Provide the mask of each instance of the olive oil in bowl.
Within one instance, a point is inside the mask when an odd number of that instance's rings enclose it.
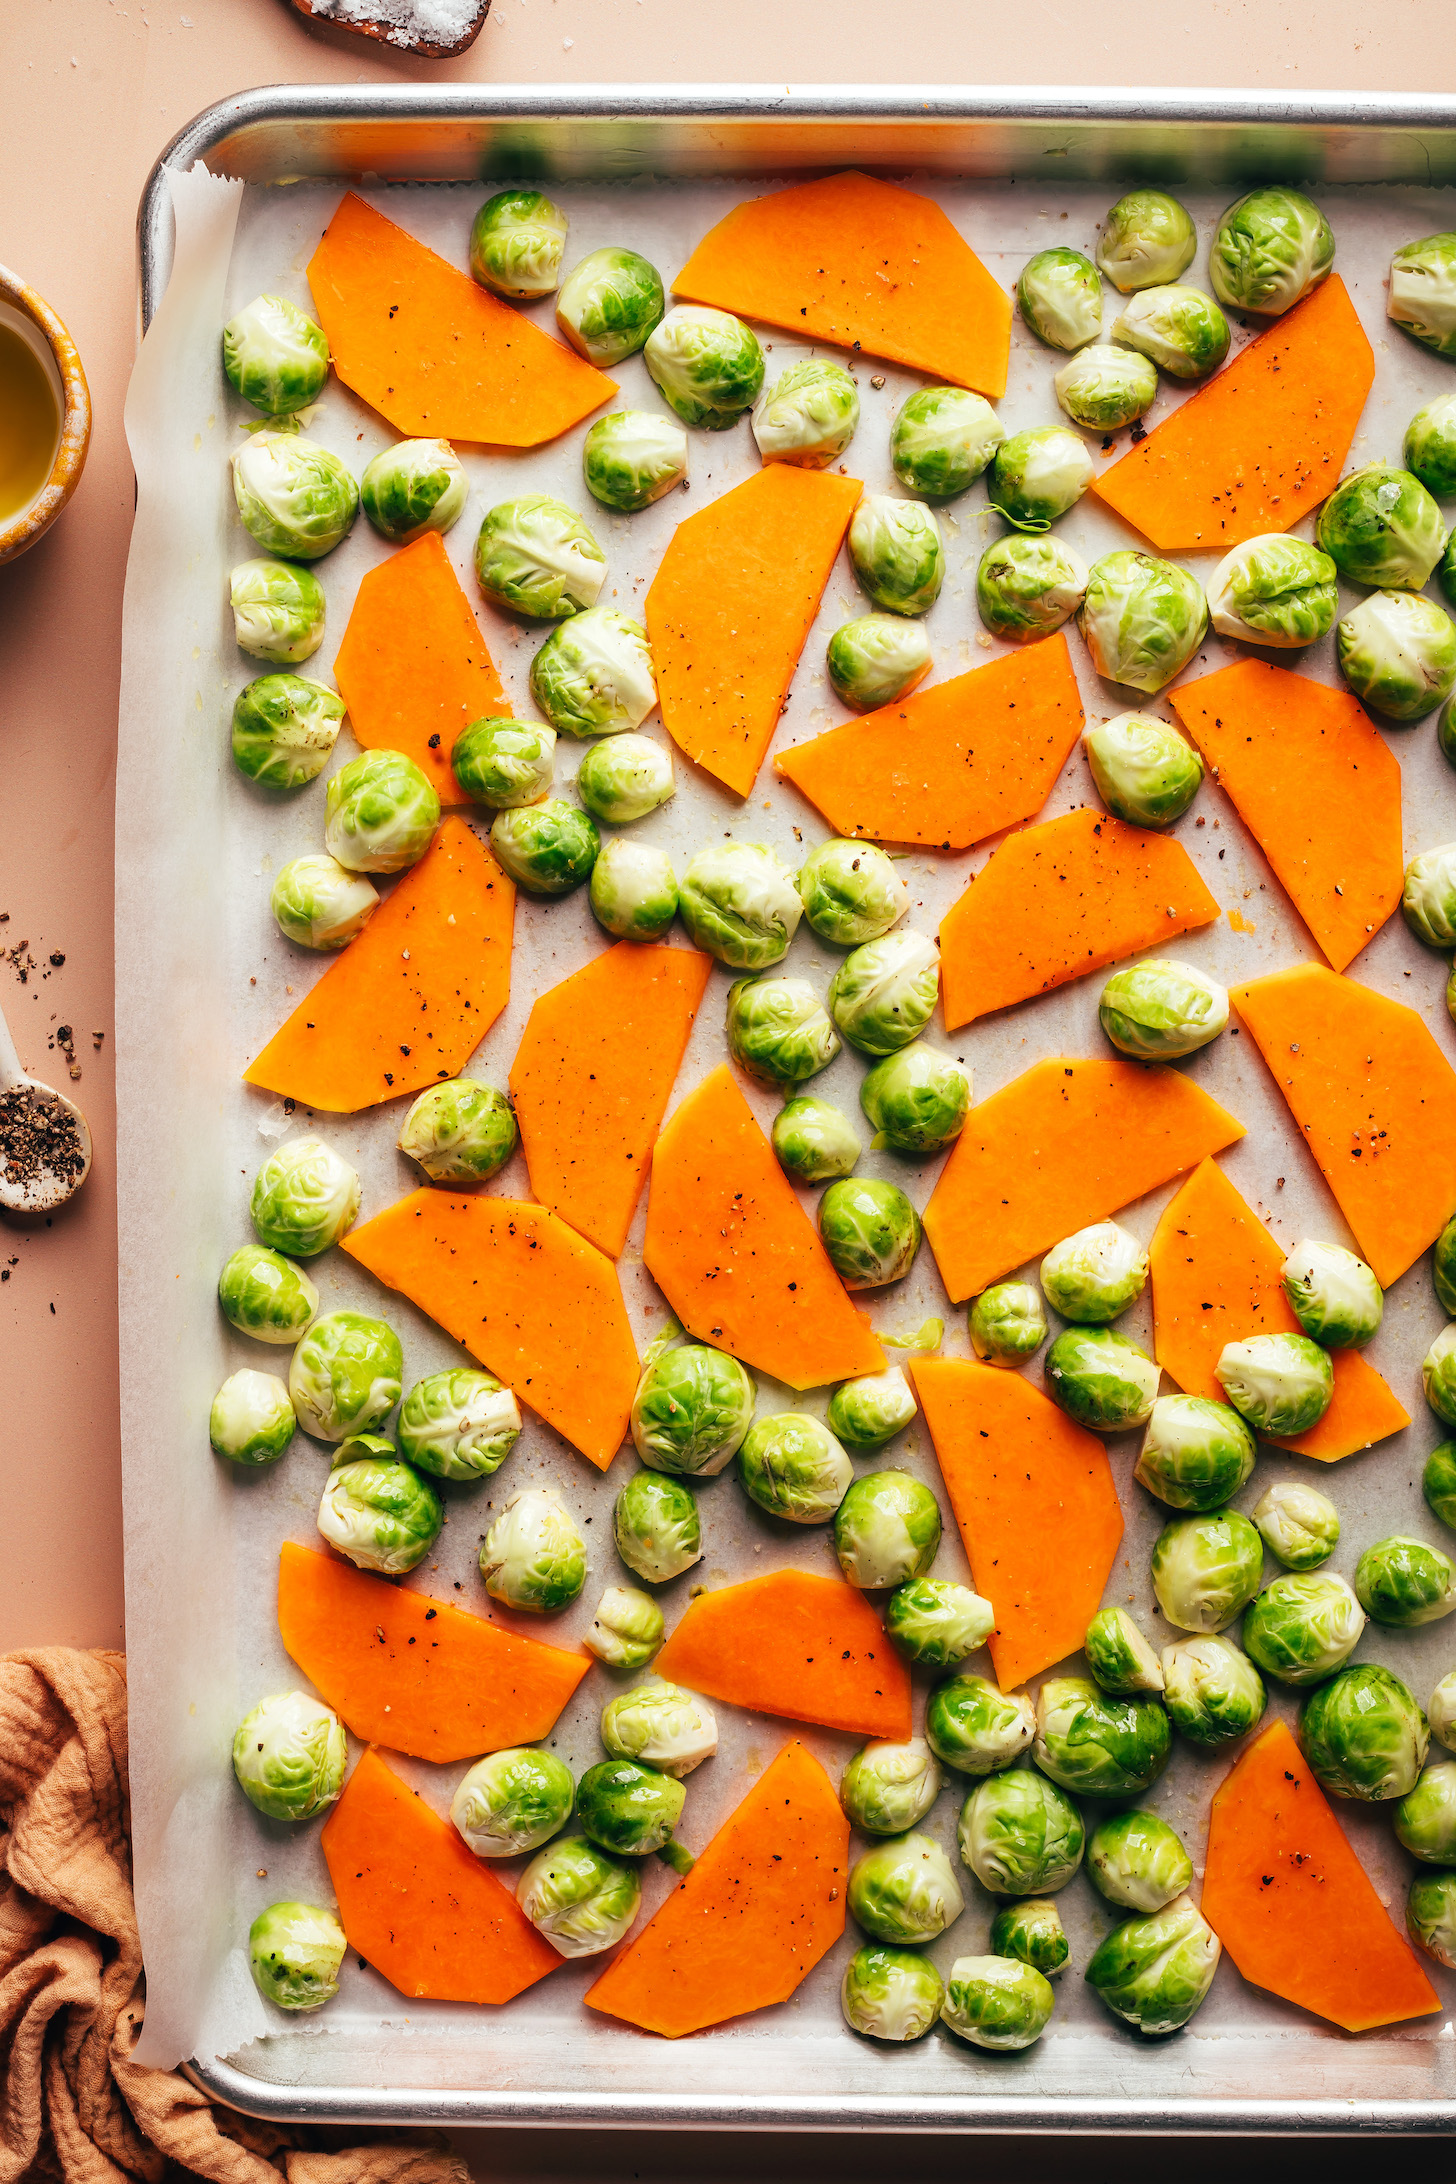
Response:
[[[0,315],[0,526],[22,513],[33,503],[48,481],[59,449],[62,409],[49,371],[34,347],[16,327]]]

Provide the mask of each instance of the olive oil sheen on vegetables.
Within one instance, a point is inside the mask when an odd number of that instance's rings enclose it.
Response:
[[[20,333],[0,321],[0,523],[25,510],[44,487],[56,455],[60,430],[60,407],[43,362]]]

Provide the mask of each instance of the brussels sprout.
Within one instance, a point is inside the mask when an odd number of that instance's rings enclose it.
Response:
[[[1208,607],[1202,588],[1190,573],[1173,563],[1132,550],[1119,550],[1092,564],[1078,622],[1098,674],[1152,696],[1182,671],[1203,640],[1208,626]],[[1168,824],[1186,809],[1202,778],[1203,766],[1195,751],[1165,725],[1134,714],[1105,725],[1116,728],[1134,720],[1145,733],[1109,737],[1095,730],[1086,739],[1099,789],[1117,815],[1139,824]],[[1132,807],[1127,812],[1103,784],[1103,770]],[[1146,741],[1146,731],[1156,725],[1162,732],[1158,747]],[[1153,818],[1137,817],[1138,798],[1146,798]],[[1125,787],[1119,783],[1124,768],[1129,776]]]
[[[1111,341],[1135,350],[1180,381],[1202,379],[1224,362],[1230,343],[1230,329],[1223,313],[1209,296],[1194,287],[1176,283],[1141,290],[1121,311],[1111,329]]]
[[[1187,811],[1205,777],[1201,755],[1175,730],[1152,715],[1125,712],[1085,732],[1084,743],[1095,784],[1109,810],[1126,822],[1140,827],[1163,828],[1171,825]],[[1155,1008],[1184,1000],[1183,992],[1165,993],[1166,967],[1143,964],[1116,975],[1131,984],[1133,993],[1148,996]],[[1177,970],[1195,986],[1191,1004],[1196,1011],[1201,989],[1220,995],[1224,990],[1177,965]],[[1227,1020],[1226,996],[1221,1020],[1207,1036],[1214,1036]],[[1198,1020],[1205,1022],[1216,1012],[1206,1002]],[[1158,1058],[1166,1058],[1166,1049],[1160,1049]]]
[[[1071,357],[1054,376],[1053,385],[1058,403],[1073,422],[1088,430],[1115,431],[1143,416],[1156,398],[1158,383],[1156,366],[1138,350],[1096,342]]]
[[[1062,1317],[1081,1324],[1106,1324],[1131,1307],[1143,1291],[1148,1275],[1148,1254],[1136,1238],[1109,1220],[1086,1227],[1054,1246],[1041,1262],[1039,1277],[1048,1300]]]
[[[428,1088],[411,1105],[402,1123],[396,1145],[434,1182],[465,1185],[482,1182],[497,1174],[515,1152],[518,1140],[516,1119],[507,1099],[492,1084],[460,1077]]]
[[[972,1074],[959,1062],[917,1041],[880,1060],[861,1081],[860,1106],[875,1132],[873,1147],[887,1146],[906,1156],[928,1156],[941,1152],[961,1134],[971,1102]]]
[[[269,416],[290,415],[316,401],[327,381],[330,359],[328,342],[321,327],[288,298],[264,294],[242,308],[223,328],[222,345],[224,372],[235,391],[255,408]]]
[[[606,735],[637,728],[658,703],[651,658],[643,626],[610,608],[594,607],[574,616],[549,636],[533,659],[530,677],[533,698],[557,732],[579,738]]]
[[[679,1780],[717,1752],[716,1720],[704,1702],[693,1694],[658,1678],[614,1697],[604,1709],[600,1731],[602,1744],[613,1758],[637,1760]]]
[[[1111,1903],[1146,1914],[1155,1914],[1183,1893],[1193,1880],[1193,1864],[1178,1834],[1164,1819],[1150,1812],[1132,1808],[1109,1816],[1096,1827],[1087,1846],[1087,1871],[1099,1893]]]
[[[957,1919],[965,1906],[954,1870],[942,1847],[929,1835],[913,1831],[877,1843],[855,1863],[850,1872],[847,1895],[849,1913],[874,1940],[893,1945],[917,1944],[933,1940]]]
[[[1210,249],[1209,270],[1214,293],[1229,309],[1251,311],[1270,316],[1285,313],[1327,278],[1334,264],[1335,240],[1323,213],[1307,197],[1287,187],[1273,186],[1254,190],[1237,200],[1222,214]]]
[[[1221,1943],[1185,1894],[1149,1916],[1127,1921],[1106,1935],[1086,1969],[1085,1977],[1108,2007],[1147,2036],[1158,2036],[1178,2030],[1195,2014],[1209,1990],[1221,1956]]]
[[[518,1612],[555,1613],[570,1605],[581,1594],[587,1571],[585,1543],[557,1488],[551,1485],[524,1489],[515,1494],[496,1518],[479,1550],[479,1566],[488,1594],[504,1606]]]
[[[301,663],[316,652],[323,640],[326,610],[325,594],[314,573],[304,566],[260,558],[238,563],[230,573],[229,596],[238,648],[255,657],[282,665]]]
[[[1159,189],[1144,187],[1127,193],[1109,210],[1100,228],[1096,250],[1096,264],[1122,294],[1175,283],[1192,261],[1198,243],[1192,218],[1180,202]]]
[[[320,1534],[358,1568],[389,1576],[402,1575],[415,1568],[433,1546],[443,1522],[443,1506],[435,1488],[396,1456],[392,1442],[366,1432],[345,1440],[324,1490],[317,1519]]]
[[[1152,1583],[1162,1616],[1176,1627],[1197,1634],[1216,1634],[1235,1620],[1256,1593],[1262,1576],[1263,1552],[1259,1534],[1247,1518],[1229,1508],[1193,1514],[1173,1520],[1160,1532],[1152,1554]]]
[[[865,2036],[902,2043],[922,2037],[938,2019],[945,1994],[944,1984],[934,1964],[925,1956],[902,1950],[867,1946],[858,1950],[845,1968],[840,1995],[842,2013],[849,2028]]]
[[[378,906],[379,897],[372,883],[362,874],[349,871],[330,854],[316,854],[292,860],[279,871],[270,893],[270,908],[281,933],[297,945],[322,950],[341,949],[361,931]]]
[[[1375,1542],[1362,1553],[1355,1571],[1354,1588],[1361,1606],[1374,1621],[1387,1627],[1410,1628],[1440,1619],[1456,1610],[1456,1567],[1442,1551],[1417,1539],[1396,1535]]]
[[[582,1640],[588,1651],[609,1667],[633,1669],[647,1665],[661,1647],[665,1633],[665,1621],[662,1610],[650,1596],[634,1588],[611,1586],[603,1593],[592,1624]]]
[[[1415,1785],[1397,1804],[1393,1817],[1396,1835],[1407,1851],[1428,1864],[1450,1866],[1456,1859],[1456,1764],[1445,1762],[1427,1768]]]
[[[932,1490],[905,1472],[891,1469],[867,1474],[851,1483],[835,1513],[833,1531],[835,1553],[847,1582],[863,1590],[887,1589],[928,1575],[940,1543],[943,1518]]]
[[[360,1205],[360,1183],[356,1171],[319,1138],[305,1137],[286,1141],[271,1154],[255,1176],[250,1199],[250,1216],[261,1244],[290,1257],[313,1257],[338,1242],[351,1226]]]
[[[772,848],[762,844],[729,842],[707,847],[695,854],[681,880],[680,899],[681,918],[694,945],[730,967],[739,970],[764,970],[782,960],[802,917],[802,903],[792,880]]]
[[[1145,1791],[1167,1764],[1171,1740],[1168,1718],[1158,1698],[1132,1695],[1117,1697],[1102,1692],[1095,1683],[1082,1678],[1052,1677],[1043,1681],[1037,1707],[1033,1755],[1037,1766],[1063,1788],[1074,1793],[1102,1797],[1125,1797]]]
[[[369,749],[347,764],[327,783],[325,846],[339,864],[354,872],[396,873],[416,864],[429,846],[440,817],[439,796],[422,770],[404,754],[386,749]]]
[[[251,434],[230,458],[238,517],[262,551],[304,562],[316,560],[333,550],[350,531],[359,506],[359,487],[339,457],[296,431],[261,430]]]
[[[560,621],[594,606],[605,579],[607,562],[587,524],[563,502],[546,494],[530,494],[492,506],[482,521],[474,552],[476,577],[483,596],[496,607],[536,620]]]
[[[1212,625],[1220,634],[1260,646],[1279,649],[1303,648],[1329,633],[1338,613],[1337,570],[1329,554],[1302,540],[1282,534],[1264,534],[1237,545],[1216,567],[1207,590]]]
[[[1327,1351],[1305,1336],[1281,1333],[1258,1335],[1225,1345],[1213,1370],[1230,1403],[1256,1432],[1269,1436],[1293,1436],[1305,1432],[1321,1419],[1331,1403],[1333,1391],[1332,1365]]]
[[[478,1857],[492,1859],[512,1857],[537,1850],[565,1825],[573,1810],[575,1787],[569,1768],[551,1753],[529,1748],[499,1750],[475,1762],[461,1779],[450,1806],[450,1818],[469,1849]]]
[[[269,1819],[292,1822],[313,1818],[339,1797],[348,1755],[345,1728],[331,1710],[315,1698],[296,1690],[264,1698],[242,1719],[233,1739],[232,1762],[237,1782],[254,1806]]]
[[[1300,1720],[1300,1739],[1310,1766],[1321,1786],[1332,1795],[1365,1801],[1381,1801],[1404,1797],[1415,1785],[1425,1761],[1430,1736],[1426,1717],[1406,1685],[1388,1670],[1372,1662],[1347,1666],[1309,1695]]]
[[[1266,1547],[1286,1569],[1302,1573],[1316,1569],[1330,1557],[1340,1537],[1340,1518],[1332,1501],[1302,1481],[1287,1480],[1270,1485],[1251,1513]]]
[[[584,1773],[577,1788],[576,1820],[587,1840],[620,1857],[643,1857],[657,1852],[669,1841],[682,1812],[686,1794],[679,1780],[629,1760],[615,1759],[595,1764]]]
[[[1017,296],[1022,316],[1038,339],[1048,345],[1070,353],[1098,340],[1103,320],[1103,293],[1097,268],[1081,253],[1065,247],[1052,247],[1034,254],[1024,267],[1017,284]]]
[[[1456,1442],[1447,1441],[1439,1445],[1428,1457],[1423,1472],[1422,1487],[1425,1500],[1440,1522],[1456,1530]]]
[[[890,444],[891,463],[898,480],[909,493],[931,499],[947,499],[963,493],[985,470],[1007,435],[992,407],[980,396],[961,387],[931,386],[919,389],[903,402],[892,428]]]
[[[737,1451],[740,1481],[751,1499],[770,1514],[801,1524],[828,1523],[854,1478],[849,1459],[831,1432],[819,1421],[805,1414],[785,1413],[755,1421]]]
[[[686,305],[671,308],[650,335],[645,348],[646,368],[672,409],[689,426],[718,430],[730,428],[756,401],[764,382],[764,355],[753,330],[731,314],[706,306]]]
[[[656,413],[618,410],[599,419],[588,429],[583,446],[583,478],[588,489],[601,504],[619,512],[637,512],[656,502],[687,477],[689,443],[681,425]]]
[[[1040,2037],[1054,2009],[1054,1993],[1044,1975],[1023,1960],[992,1955],[957,1958],[951,1968],[940,2019],[950,2030],[973,2045],[995,2051],[1018,2051],[1031,2045]]]
[[[572,1959],[596,1955],[623,1939],[634,1921],[642,1899],[639,1869],[607,1855],[583,1836],[562,1837],[538,1853],[520,1877],[515,1898],[529,1920],[561,1956]]]
[[[740,1447],[752,1422],[757,1393],[755,1380],[737,1359],[705,1345],[687,1344],[661,1354],[647,1365],[638,1383],[630,1415],[631,1436],[642,1462],[656,1472],[712,1477],[722,1471]]]
[[[828,990],[828,1007],[845,1041],[862,1052],[878,1056],[898,1052],[918,1037],[930,1020],[938,1000],[940,956],[936,944],[917,932],[903,929],[854,950],[836,969]]]
[[[893,860],[877,845],[834,837],[812,851],[794,881],[812,931],[833,945],[852,948],[882,938],[906,911],[910,891],[896,871]]]
[[[1112,1606],[1099,1611],[1088,1626],[1083,1649],[1093,1678],[1100,1688],[1115,1696],[1162,1691],[1164,1679],[1160,1660],[1134,1619],[1122,1607]]]
[[[914,1737],[905,1743],[873,1742],[861,1748],[847,1765],[840,1786],[841,1803],[852,1824],[867,1833],[884,1836],[898,1835],[914,1827],[933,1808],[942,1786],[942,1772],[926,1741]]]
[[[401,1453],[409,1463],[438,1477],[471,1480],[486,1477],[497,1471],[521,1435],[522,1419],[515,1395],[487,1372],[457,1366],[430,1375],[412,1385],[400,1409],[396,1430]]]
[[[381,452],[366,466],[360,484],[361,505],[369,523],[384,539],[399,545],[410,544],[432,532],[445,533],[461,516],[470,490],[464,467],[447,440],[409,439]]]
[[[451,751],[451,767],[460,788],[474,801],[496,809],[533,805],[550,792],[553,783],[556,731],[545,724],[490,717],[471,722],[456,741]]]
[[[975,1299],[969,1308],[968,1329],[974,1353],[979,1360],[999,1367],[1014,1368],[1030,1359],[1046,1339],[1048,1328],[1042,1298],[1034,1285],[1018,1282],[1004,1282],[992,1286]]]
[[[1251,1474],[1256,1460],[1255,1440],[1240,1415],[1228,1406],[1205,1398],[1174,1395],[1155,1400],[1134,1475],[1145,1488],[1174,1509],[1201,1511],[1223,1506],[1240,1490]]]
[[[835,363],[810,359],[788,367],[772,387],[764,385],[753,407],[751,421],[761,460],[823,470],[847,449],[857,426],[860,408],[857,385],[847,370]]]
[[[841,702],[859,712],[875,710],[907,695],[927,674],[933,661],[929,639],[922,622],[892,614],[871,613],[843,625],[830,640],[826,655],[829,680]]]
[[[1430,1407],[1445,1424],[1456,1426],[1456,1325],[1447,1325],[1432,1343],[1422,1363],[1423,1392]],[[1438,1242],[1437,1257],[1439,1261],[1440,1247]]]
[[[219,1275],[218,1292],[220,1306],[230,1323],[241,1332],[269,1344],[296,1344],[319,1308],[318,1288],[303,1270],[278,1253],[257,1245],[244,1245],[230,1256]]]
[[[726,1031],[729,1053],[742,1069],[759,1082],[782,1091],[794,1087],[825,1068],[841,1050],[840,1038],[824,1007],[807,980],[778,975],[737,980],[728,991],[726,1013]]]
[[[1320,1682],[1344,1666],[1365,1628],[1365,1614],[1346,1580],[1330,1572],[1303,1571],[1279,1576],[1247,1606],[1242,1633],[1245,1649],[1264,1672],[1280,1682],[1297,1687]]]
[[[1055,1892],[1072,1879],[1081,1863],[1085,1842],[1085,1827],[1073,1801],[1034,1769],[1017,1766],[994,1774],[975,1785],[964,1802],[957,1829],[961,1860],[990,1894],[1016,1896]]]
[[[1401,909],[1408,927],[1426,945],[1449,953],[1456,944],[1456,843],[1448,843],[1414,857],[1406,867]]]
[[[553,293],[558,283],[568,223],[565,212],[543,193],[525,188],[499,192],[482,203],[472,224],[469,248],[470,270],[477,283],[500,296],[516,300],[533,300]]]
[[[664,316],[665,298],[662,280],[655,267],[637,253],[623,247],[603,246],[579,261],[561,284],[556,307],[557,322],[570,345],[597,367],[610,367],[642,349]]]
[[[990,1603],[966,1587],[950,1581],[922,1578],[902,1585],[892,1593],[885,1610],[885,1629],[902,1656],[914,1665],[935,1668],[955,1666],[984,1644],[995,1628],[995,1612]]]
[[[1379,1329],[1383,1315],[1383,1293],[1371,1268],[1354,1254],[1338,1246],[1303,1239],[1287,1257],[1282,1270],[1283,1291],[1304,1333],[1328,1350],[1363,1347]]]
[[[794,1181],[807,1185],[848,1177],[860,1156],[863,1147],[848,1118],[829,1102],[810,1095],[787,1100],[772,1125],[772,1145],[781,1166]]]
[[[238,694],[232,713],[231,748],[237,769],[246,777],[268,788],[292,790],[314,779],[321,772],[333,750],[345,709],[343,700],[326,686],[292,674],[278,673],[255,678]]]
[[[1056,1403],[1077,1422],[1096,1431],[1119,1432],[1146,1424],[1158,1392],[1159,1368],[1137,1344],[1110,1328],[1070,1327],[1062,1330],[1048,1350],[1045,1363],[1046,1388]]]
[[[1439,1963],[1449,1968],[1456,1968],[1456,1871],[1418,1873],[1412,1880],[1407,1901],[1406,1928],[1411,1940]]]
[[[1033,1742],[1036,1718],[1033,1702],[1026,1693],[1004,1695],[990,1682],[973,1674],[961,1674],[934,1686],[925,1709],[925,1736],[935,1754],[943,1763],[961,1773],[982,1777],[1010,1766]]]
[[[248,1368],[232,1374],[221,1386],[211,1405],[208,1434],[213,1451],[231,1461],[252,1466],[269,1465],[286,1452],[296,1427],[295,1411],[286,1387],[277,1377]]]
[[[645,1469],[634,1475],[618,1493],[614,1507],[614,1539],[619,1556],[638,1577],[653,1583],[665,1583],[702,1558],[699,1516],[694,1495],[681,1479]]]
[[[1163,1648],[1164,1702],[1175,1729],[1192,1743],[1206,1750],[1247,1734],[1262,1718],[1267,1703],[1264,1683],[1249,1658],[1224,1636],[1206,1635],[1185,1638]]]
[[[1345,477],[1321,507],[1316,526],[1319,546],[1348,581],[1382,589],[1419,591],[1429,579],[1441,557],[1448,536],[1435,500],[1409,471],[1373,463]]]
[[[1020,532],[1044,533],[1079,501],[1093,480],[1095,466],[1084,440],[1064,426],[1027,429],[1006,439],[996,451],[989,472],[987,490],[989,502]]]
[[[925,615],[940,594],[945,574],[945,558],[939,527],[933,512],[921,501],[898,499],[890,495],[866,494],[860,501],[851,520],[848,536],[850,560],[861,588],[878,609],[909,616]]]
[[[603,845],[592,866],[588,893],[592,912],[602,928],[616,938],[645,942],[661,938],[679,909],[679,887],[669,858],[663,850],[617,837]]]
[[[592,816],[603,823],[621,826],[641,819],[673,797],[675,784],[671,757],[667,750],[647,737],[626,732],[602,741],[587,751],[578,770],[575,787],[583,805]],[[569,627],[576,629],[585,616]]]
[[[1434,1688],[1427,1709],[1431,1732],[1445,1749],[1456,1751],[1456,1671],[1443,1677]]]
[[[842,1383],[830,1399],[827,1424],[844,1446],[859,1452],[879,1450],[912,1422],[918,1411],[907,1377],[900,1367],[890,1367],[886,1371]]]
[[[1407,330],[1414,338],[1443,357],[1456,356],[1456,234],[1445,232],[1426,237],[1398,248],[1392,256],[1388,297],[1388,316]]]
[[[555,897],[567,894],[588,879],[600,853],[600,837],[594,822],[585,812],[563,800],[554,798],[530,805],[499,810],[490,829],[490,843],[495,856],[516,884],[533,897]]]
[[[976,579],[977,606],[982,622],[994,635],[1015,643],[1034,642],[1058,629],[1081,607],[1089,572],[1078,554],[1061,539],[1044,535],[1024,535],[1013,532],[992,544],[981,558]]]
[[[1033,1898],[1005,1905],[993,1919],[990,1938],[993,1956],[1013,1958],[1027,1964],[1047,1979],[1054,1978],[1066,1965],[1070,1952],[1058,1908],[1050,1898]]]
[[[1390,720],[1403,723],[1420,719],[1444,703],[1456,687],[1456,631],[1446,613],[1423,596],[1407,591],[1373,592],[1338,623],[1336,630],[1338,668],[1357,697]]]
[[[829,1258],[846,1287],[852,1290],[879,1287],[904,1277],[913,1265],[922,1238],[919,1218],[905,1193],[890,1183],[869,1179],[831,1182],[819,1202],[819,1231]]]
[[[323,2006],[338,1993],[338,1973],[348,1946],[344,1931],[333,1911],[289,1900],[268,1905],[253,1921],[248,1935],[250,1971],[261,1995],[288,2012],[308,2012]]]
[[[289,1373],[289,1389],[301,1426],[313,1437],[331,1442],[341,1442],[377,1427],[399,1401],[402,1390],[402,1349],[396,1334],[383,1320],[345,1309],[315,1319],[294,1350]]]
[[[1447,392],[1419,411],[1408,426],[1403,443],[1403,456],[1406,469],[1417,478],[1426,491],[1441,500],[1456,495],[1456,395]]]

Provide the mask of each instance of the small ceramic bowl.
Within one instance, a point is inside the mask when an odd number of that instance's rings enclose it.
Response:
[[[29,339],[38,334],[43,360],[48,362],[63,417],[58,447],[47,481],[35,499],[19,513],[0,522],[0,564],[13,559],[33,545],[59,515],[79,481],[86,460],[91,428],[90,396],[80,357],[66,327],[40,296],[13,273],[0,264],[0,319]]]

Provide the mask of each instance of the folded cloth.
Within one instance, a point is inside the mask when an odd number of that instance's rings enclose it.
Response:
[[[277,2127],[217,2106],[179,2074],[140,2068],[129,2060],[144,2014],[144,1979],[131,1882],[127,1780],[127,1711],[124,1655],[53,1647],[0,1656],[0,2184],[163,2184],[177,2169],[224,2184],[417,2184],[469,2184],[466,2168],[433,2133],[395,2134],[362,2146],[333,2146],[339,2132]]]

